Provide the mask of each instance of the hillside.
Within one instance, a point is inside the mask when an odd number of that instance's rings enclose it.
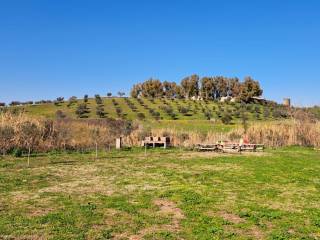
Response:
[[[22,110],[33,116],[43,117],[52,119],[57,117],[57,111],[62,117],[77,118],[85,118],[94,119],[106,117],[110,118],[119,119],[148,121],[157,120],[165,120],[165,122],[182,122],[187,123],[195,120],[200,121],[204,124],[210,120],[217,123],[235,124],[241,122],[241,119],[246,118],[253,121],[267,121],[285,117],[286,113],[282,107],[277,105],[245,104],[227,102],[223,103],[215,101],[198,101],[174,99],[173,100],[159,99],[155,99],[115,98],[101,98],[101,104],[97,104],[96,99],[90,98],[85,104],[87,108],[84,114],[79,117],[76,113],[78,106],[84,103],[84,99],[79,99],[71,101],[65,101],[58,104],[50,103],[30,105],[10,107],[11,108]],[[99,115],[97,112],[98,105],[102,110],[103,116]]]
[[[172,100],[160,99],[145,99],[123,98],[102,98],[103,103],[100,105],[104,107],[105,117],[126,119],[131,120],[138,119],[139,113],[145,114],[145,120],[198,120],[219,119],[226,113],[230,114],[236,122],[240,118],[241,110],[243,109],[250,120],[272,120],[281,117],[279,114],[282,108],[278,106],[267,106],[259,104],[250,104],[242,105],[238,103],[223,103],[211,101],[203,101],[181,100],[176,99]],[[58,104],[50,103],[11,107],[12,108],[20,109],[33,116],[40,116],[48,118],[55,118],[58,110],[62,111],[68,117],[73,118],[77,118],[76,111],[79,104],[84,103],[83,99],[79,99],[72,103],[71,104],[67,101]],[[88,118],[93,119],[100,118],[96,113],[96,109],[98,105],[94,99],[89,99],[86,104],[88,108],[88,113],[82,118]]]

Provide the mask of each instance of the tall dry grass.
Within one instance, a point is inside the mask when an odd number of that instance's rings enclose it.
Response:
[[[112,147],[115,143],[115,139],[120,136],[126,136],[132,131],[132,127],[130,123],[125,121],[108,119],[96,120],[73,120],[69,119],[53,120],[34,118],[22,113],[18,114],[4,113],[0,115],[0,152],[5,154],[15,149],[27,150],[30,147],[32,151],[45,152],[55,150],[88,150],[97,148],[107,148]]]
[[[265,144],[267,146],[274,147],[289,146],[296,145],[301,146],[320,147],[320,122],[304,122],[293,119],[293,120],[274,123],[254,124],[250,126],[247,133],[248,137],[252,142],[261,143]]]
[[[251,143],[262,143],[269,147],[277,147],[294,145],[320,147],[320,122],[313,119],[303,113],[296,114],[289,120],[250,124],[245,134],[242,126],[227,133],[221,133],[210,131],[205,134],[198,132],[183,132],[174,130],[169,128],[165,129],[146,129],[138,122],[130,123],[125,121],[108,119],[102,120],[73,120],[69,119],[55,120],[40,119],[30,117],[22,113],[18,114],[5,113],[0,115],[0,152],[5,154],[15,149],[30,150],[40,152],[45,152],[55,150],[74,150],[81,151],[114,147],[116,138],[122,136],[126,146],[140,146],[142,140],[147,136],[166,136],[170,137],[173,146],[182,147],[192,147],[199,143],[210,144],[221,140],[238,141],[246,134]]]
[[[142,139],[146,136],[166,136],[170,137],[173,146],[192,147],[199,143],[206,144],[215,143],[218,141],[231,141],[236,142],[245,136],[248,138],[251,143],[257,143],[264,144],[268,147],[277,147],[297,145],[300,146],[320,147],[320,122],[308,119],[292,118],[294,119],[288,120],[259,123],[251,123],[245,133],[244,128],[239,127],[227,133],[221,133],[210,131],[205,134],[198,132],[188,132],[178,131],[171,129],[152,129],[146,130],[141,126],[131,133],[126,139],[127,144],[133,146],[139,145]]]

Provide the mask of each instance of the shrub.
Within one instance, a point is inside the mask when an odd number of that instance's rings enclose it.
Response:
[[[85,114],[89,113],[89,110],[86,104],[84,103],[80,103],[82,104],[79,104],[76,110],[76,114],[78,117],[79,118],[85,118],[88,116]]]
[[[84,102],[87,103],[88,101],[88,95],[86,95],[88,94],[84,95]]]
[[[15,148],[12,153],[14,157],[15,157],[19,158],[22,157],[23,152],[21,148]]]
[[[5,107],[7,105],[5,103],[1,102],[0,103],[0,107]]]
[[[96,115],[100,118],[104,118],[105,117],[105,113],[103,105],[98,105],[96,109]]]
[[[120,104],[114,99],[112,99],[112,102],[114,106],[118,106]]]
[[[255,106],[254,110],[256,114],[257,113],[260,114],[261,112],[261,108],[259,106]]]
[[[232,120],[232,116],[228,113],[224,113],[221,118],[222,123],[225,124],[230,124]]]
[[[264,110],[263,114],[264,118],[269,118],[270,116],[270,110],[268,108],[264,108]]]
[[[180,106],[179,105],[178,110],[179,112],[184,115],[187,115],[189,111],[189,108],[184,107]]]
[[[0,150],[1,150],[3,154],[5,154],[9,151],[12,146],[12,143],[14,139],[14,132],[15,134],[13,127],[9,126],[0,126]]]
[[[72,96],[71,98],[70,96],[68,103],[67,107],[73,106],[72,105],[77,103],[77,97],[76,96]]]
[[[122,109],[120,107],[116,107],[116,112],[118,117],[121,117],[122,113]]]
[[[211,111],[208,110],[204,112],[204,114],[207,120],[210,120],[211,119],[213,115]]]
[[[140,120],[144,120],[145,118],[145,114],[144,113],[140,113],[140,111],[137,115],[138,119]]]
[[[56,111],[55,115],[57,119],[62,119],[66,118],[66,115],[63,111],[59,110],[57,111]]]
[[[236,118],[240,118],[241,114],[242,113],[238,110],[237,109],[234,113],[234,114]]]

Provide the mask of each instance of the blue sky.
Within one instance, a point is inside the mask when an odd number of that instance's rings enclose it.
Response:
[[[0,5],[0,101],[53,99],[59,96],[69,97],[73,95],[81,97],[85,94],[93,95],[97,93],[104,95],[108,92],[129,91],[132,84],[145,80],[151,77],[179,82],[185,76],[196,73],[202,76],[222,75],[243,77],[249,75],[261,82],[266,97],[280,102],[283,97],[291,97],[296,105],[309,105],[320,104],[320,16],[320,1],[272,0],[259,1],[219,0],[134,0],[100,0],[1,0]]]

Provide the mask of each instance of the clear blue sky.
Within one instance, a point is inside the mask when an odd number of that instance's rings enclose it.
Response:
[[[201,75],[219,75],[244,77],[250,75],[261,82],[265,92],[265,97],[280,101],[285,97],[291,97],[296,104],[303,105],[320,104],[320,1],[316,0],[250,0],[144,0],[85,0],[1,0],[0,5],[0,101],[53,99],[59,96],[69,97],[73,95],[81,97],[86,93],[92,95],[98,93],[105,96],[106,92],[129,91],[132,84],[151,77],[179,82],[184,76],[194,73]]]

